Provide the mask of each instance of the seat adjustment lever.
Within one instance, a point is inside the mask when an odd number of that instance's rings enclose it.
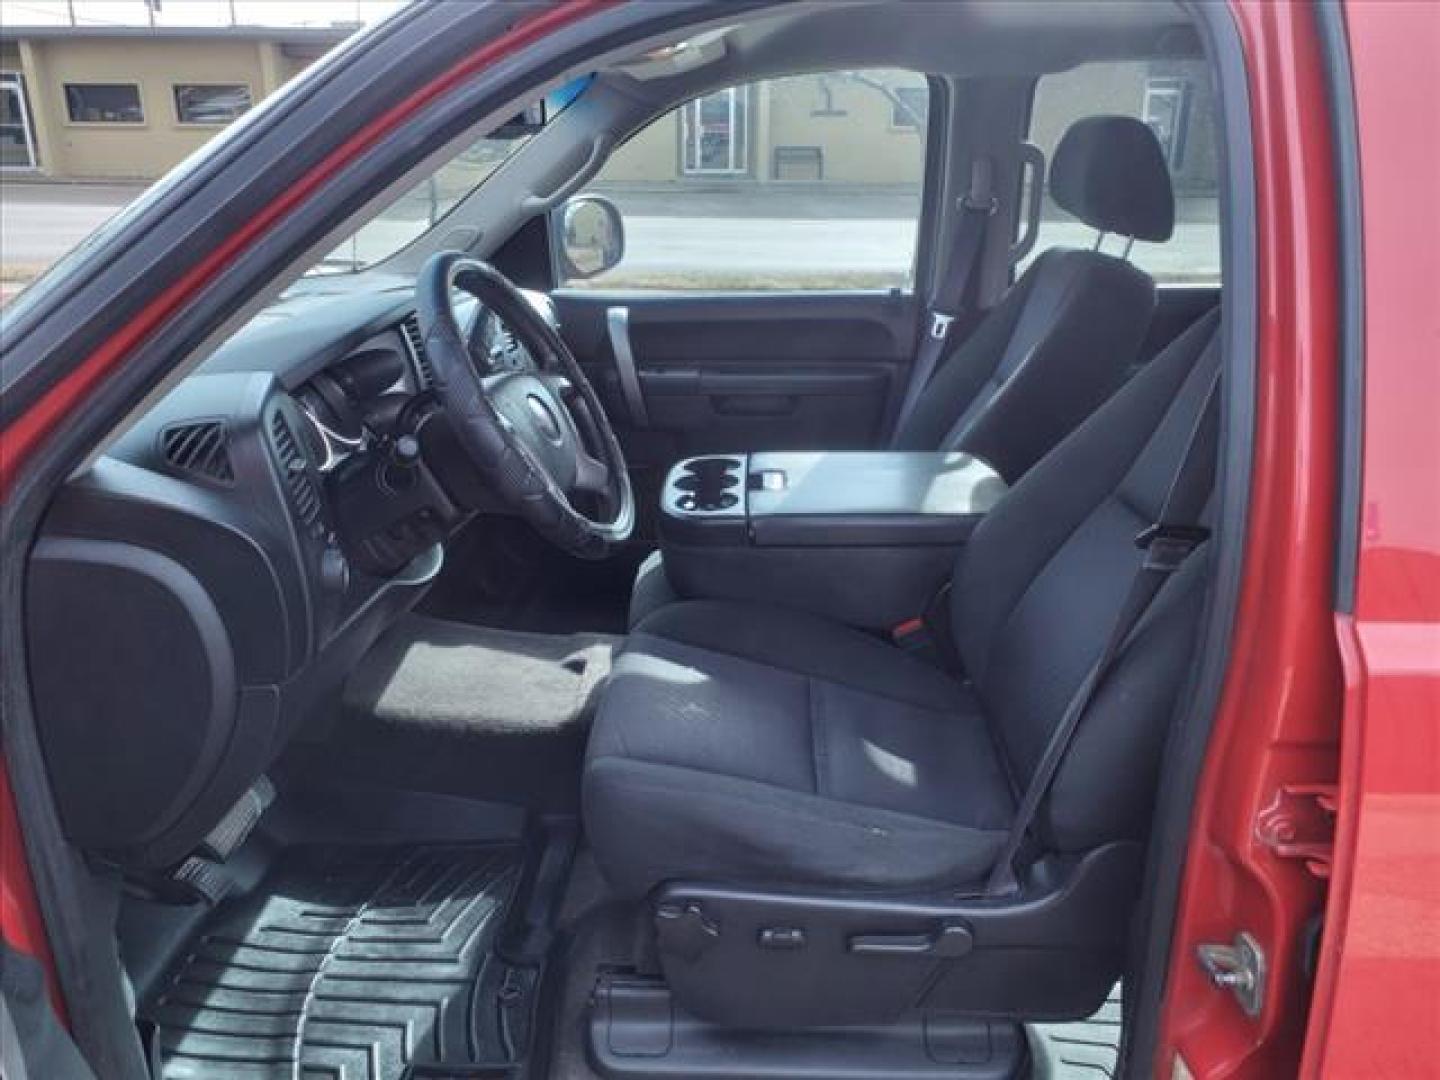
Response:
[[[721,938],[719,924],[708,916],[699,903],[689,902],[682,904],[661,904],[655,912],[657,943],[661,953],[675,955],[691,963]]]
[[[908,955],[954,958],[966,955],[973,947],[973,935],[967,926],[955,924],[945,926],[933,933],[881,933],[852,935],[848,941],[849,951],[854,954],[901,956]]]

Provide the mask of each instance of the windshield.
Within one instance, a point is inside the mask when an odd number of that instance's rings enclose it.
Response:
[[[431,229],[585,91],[594,76],[586,75],[570,82],[540,99],[490,134],[470,144],[360,228],[310,270],[307,275],[359,272],[385,260]]]
[[[360,271],[383,261],[429,230],[534,136],[534,128],[494,134],[478,140],[407,192],[354,233],[338,247],[308,271],[309,275]]]

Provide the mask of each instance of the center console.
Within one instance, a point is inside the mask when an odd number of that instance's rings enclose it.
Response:
[[[672,468],[661,493],[660,531],[666,572],[675,590],[685,596],[779,603],[868,628],[888,629],[921,613],[950,575],[958,551],[978,522],[1006,491],[1004,480],[980,459],[962,453],[846,453],[768,452],[688,458]]]

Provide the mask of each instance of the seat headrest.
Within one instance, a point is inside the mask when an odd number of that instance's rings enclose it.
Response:
[[[1174,196],[1165,155],[1152,129],[1140,120],[1125,116],[1095,116],[1076,121],[1065,133],[1055,151],[1050,168],[1050,192],[1055,203],[1093,228],[1147,241],[1169,240],[1174,227]]]

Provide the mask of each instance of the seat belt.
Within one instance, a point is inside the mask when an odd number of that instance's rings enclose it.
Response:
[[[1049,791],[1084,716],[1131,634],[1165,583],[1209,536],[1209,530],[1197,524],[1214,483],[1219,425],[1218,395],[1219,375],[1217,370],[1161,507],[1157,521],[1140,532],[1134,541],[1145,553],[1099,655],[1073,695],[1050,738],[1028,784],[986,888],[986,896],[1010,895],[1020,890],[1014,863],[1031,829],[1040,806]]]
[[[984,245],[989,221],[996,211],[993,181],[993,163],[989,157],[977,157],[972,165],[969,190],[960,202],[961,217],[956,230],[955,244],[938,288],[927,311],[927,329],[919,345],[904,398],[896,420],[892,441],[903,429],[945,353],[950,329],[960,313]]]

